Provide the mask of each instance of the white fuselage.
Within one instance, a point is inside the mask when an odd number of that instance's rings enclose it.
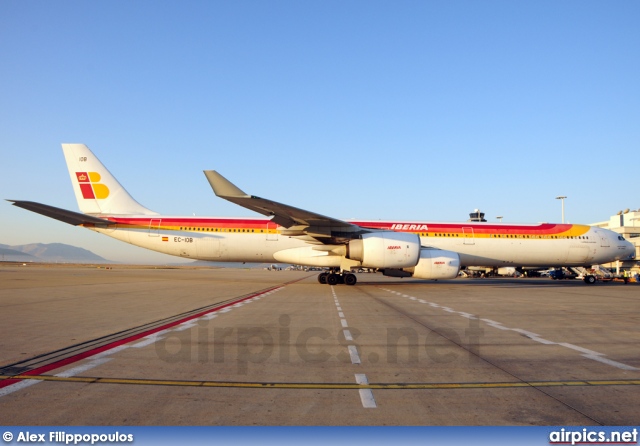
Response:
[[[494,267],[507,266],[579,266],[603,263],[630,258],[634,252],[633,246],[610,230],[578,225],[506,225],[475,223],[415,223],[411,224],[351,222],[367,228],[418,233],[422,246],[433,247],[459,253],[461,265]],[[129,218],[124,223],[114,216],[110,219],[119,223],[115,228],[89,228],[125,242],[148,249],[176,256],[202,260],[222,262],[278,262],[278,252],[295,248],[306,250],[314,255],[300,260],[300,264],[312,266],[340,266],[340,256],[332,255],[325,250],[314,251],[314,246],[299,238],[281,235],[279,227],[262,218],[252,219],[242,219],[171,217],[160,216],[154,220],[147,217]]]

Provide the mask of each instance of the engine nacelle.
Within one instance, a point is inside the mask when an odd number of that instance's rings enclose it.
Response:
[[[417,234],[409,233],[390,232],[382,232],[363,234],[362,238],[349,241],[348,248],[347,258],[361,262],[363,267],[374,268],[396,268],[400,269],[412,267],[417,265],[420,258],[420,239]]]
[[[329,252],[316,250],[311,246],[303,247],[287,249],[276,252],[273,255],[274,259],[279,262],[300,265],[304,265],[322,267],[340,267],[342,256],[333,255],[329,255]]]
[[[449,251],[434,249],[422,249],[420,253],[420,259],[416,266],[412,268],[405,268],[404,271],[413,273],[413,278],[428,279],[452,279],[457,277],[460,269],[460,259],[457,253]]]

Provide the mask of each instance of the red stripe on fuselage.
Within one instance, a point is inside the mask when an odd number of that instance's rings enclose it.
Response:
[[[165,217],[159,216],[152,219],[147,217],[143,218],[131,218],[109,217],[109,219],[115,223],[123,225],[140,226],[149,226],[152,220],[156,221],[161,220],[161,226],[182,227],[222,227],[245,228],[266,228],[268,225],[274,228],[277,226],[269,220],[226,219],[214,218],[185,218]]]
[[[406,222],[384,222],[352,221],[352,223],[367,229],[387,230],[399,232],[434,233],[444,233],[461,234],[468,233],[470,227],[476,235],[487,234],[553,235],[563,234],[577,227],[572,224],[563,224],[545,223],[530,225],[525,224],[517,225],[466,222],[454,223]],[[268,219],[214,218],[201,218],[167,217],[158,216],[152,219],[148,217],[136,218],[106,217],[118,225],[126,226],[149,227],[152,220],[161,220],[161,227],[172,228],[183,228],[187,231],[191,228],[226,228],[249,229],[275,229],[276,225]]]
[[[365,228],[405,232],[453,233],[464,233],[467,228],[472,228],[475,233],[480,234],[510,234],[515,233],[529,235],[553,235],[566,232],[575,227],[571,224],[561,224],[543,223],[536,225],[501,225],[486,223],[479,224],[470,222],[452,223],[406,222],[377,222],[355,221],[353,223]],[[426,225],[428,229],[420,229]]]

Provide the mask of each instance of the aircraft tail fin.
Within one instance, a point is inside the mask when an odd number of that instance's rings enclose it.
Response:
[[[134,215],[158,215],[138,203],[122,186],[85,144],[61,144],[80,211],[85,214]]]

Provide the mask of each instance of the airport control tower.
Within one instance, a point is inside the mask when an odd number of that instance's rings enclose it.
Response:
[[[484,218],[485,214],[478,209],[475,209],[474,212],[470,213],[469,215],[470,217],[468,221],[471,222],[486,222],[488,221]]]

